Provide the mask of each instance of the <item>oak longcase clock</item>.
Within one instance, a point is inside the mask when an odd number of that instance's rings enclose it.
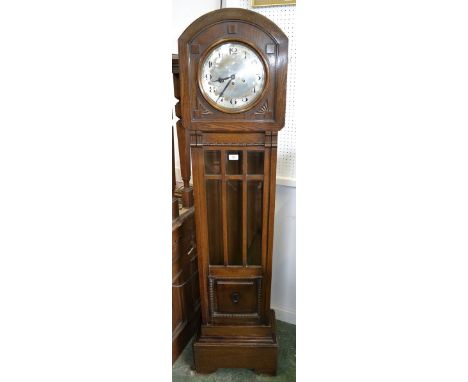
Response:
[[[179,38],[181,122],[190,138],[192,160],[201,300],[202,324],[194,345],[195,369],[201,373],[208,373],[220,368],[251,368],[260,373],[275,374],[277,365],[277,346],[274,311],[270,309],[273,231],[276,179],[277,133],[284,126],[285,114],[288,39],[272,21],[257,13],[242,9],[226,8],[206,14],[192,23]]]

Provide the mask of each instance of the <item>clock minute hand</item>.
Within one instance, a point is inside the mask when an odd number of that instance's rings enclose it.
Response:
[[[218,97],[216,101],[217,103],[218,101],[222,96],[227,88],[231,82],[229,80],[227,84],[224,88]],[[234,79],[235,79],[235,74],[233,74],[227,78]]]

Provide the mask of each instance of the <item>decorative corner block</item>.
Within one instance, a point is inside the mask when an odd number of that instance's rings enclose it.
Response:
[[[276,50],[275,44],[267,44],[266,47],[266,53],[269,54],[274,54]]]
[[[237,25],[235,24],[228,24],[227,29],[228,34],[236,34],[237,32]]]

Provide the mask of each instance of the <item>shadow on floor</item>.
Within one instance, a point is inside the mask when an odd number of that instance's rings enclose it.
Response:
[[[182,353],[173,366],[172,377],[172,382],[182,382],[186,381],[195,382],[201,381],[212,382],[237,382],[264,381],[287,382],[292,382],[296,380],[296,326],[292,324],[287,323],[277,320],[277,340],[279,345],[278,358],[278,368],[277,375],[273,377],[264,375],[258,375],[252,371],[247,369],[220,369],[213,374],[205,375],[197,375],[193,369],[192,339]]]

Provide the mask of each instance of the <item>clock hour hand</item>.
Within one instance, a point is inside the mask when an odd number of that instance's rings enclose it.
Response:
[[[227,88],[231,82],[229,80],[227,84],[224,88],[218,97],[216,101],[217,103],[218,101],[222,96]],[[227,78],[234,79],[235,79],[235,74],[234,74]]]
[[[231,75],[229,76],[224,78],[220,78],[220,76],[217,80],[211,81],[214,82],[219,82],[221,83],[228,79],[234,79],[235,77],[235,75]]]

